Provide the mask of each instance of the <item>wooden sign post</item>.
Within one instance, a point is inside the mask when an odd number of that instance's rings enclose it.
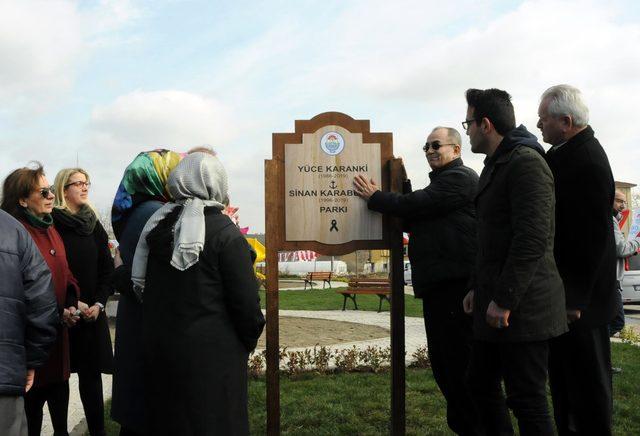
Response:
[[[325,255],[340,255],[363,249],[391,249],[391,348],[392,352],[391,427],[392,434],[400,435],[405,433],[405,401],[404,285],[401,222],[368,210],[365,202],[354,193],[353,176],[362,174],[380,183],[381,189],[402,192],[402,162],[393,158],[392,133],[370,133],[369,120],[356,120],[339,112],[325,112],[309,120],[296,120],[294,133],[273,133],[272,159],[265,162],[266,275],[267,367],[267,428],[269,436],[280,434],[278,251],[312,250]]]

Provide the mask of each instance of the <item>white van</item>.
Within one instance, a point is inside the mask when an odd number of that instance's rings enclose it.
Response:
[[[640,302],[640,255],[634,255],[629,258],[629,271],[626,271],[621,284],[622,290],[623,304],[632,303],[636,303]]]
[[[404,261],[404,279],[405,285],[412,285],[411,272],[412,272],[411,267],[411,265],[409,261]]]

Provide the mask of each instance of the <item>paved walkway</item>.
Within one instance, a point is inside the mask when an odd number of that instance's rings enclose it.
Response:
[[[304,280],[300,279],[289,279],[285,280],[279,280],[279,289],[288,291],[289,290],[304,290]],[[339,288],[343,288],[348,286],[348,282],[336,281],[331,281],[331,289]],[[404,293],[406,294],[413,295],[413,287],[407,284],[404,288]],[[322,290],[322,282],[314,282],[314,287],[313,291]],[[312,291],[311,290],[308,284],[306,290]],[[325,289],[329,289],[329,285],[325,285]]]
[[[279,290],[304,290],[305,288],[305,283],[304,279],[280,279],[279,282]],[[347,287],[348,283],[341,281],[330,281],[331,288],[338,288]],[[314,286],[313,290],[315,291],[323,289],[323,283],[324,285],[325,289],[329,289],[329,285],[320,281],[314,281]],[[311,287],[308,283],[305,290],[311,291]]]
[[[70,395],[68,413],[68,429],[70,436],[83,436],[87,430],[86,421],[84,417],[84,412],[79,394],[77,374],[72,374],[69,381],[70,389]],[[42,430],[41,435],[46,436],[53,436],[53,430],[47,405],[45,404]],[[105,401],[111,397],[112,385],[112,375],[102,375],[103,387],[103,393]]]

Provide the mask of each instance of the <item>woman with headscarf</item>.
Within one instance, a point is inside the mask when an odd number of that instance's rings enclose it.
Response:
[[[82,293],[82,301],[88,305],[76,327],[69,332],[70,342],[71,372],[78,373],[80,397],[91,436],[105,436],[103,391],[101,373],[111,374],[113,367],[113,353],[107,317],[104,311],[108,299],[112,292],[111,279],[114,267],[108,246],[108,236],[89,202],[88,193],[91,185],[88,172],[80,168],[69,168],[58,171],[54,183],[56,194],[52,216],[56,227],[64,243],[69,267],[76,278]]]
[[[137,246],[132,271],[132,281],[144,296],[145,315],[144,324],[145,369],[147,396],[146,413],[148,433],[156,435],[248,435],[247,388],[247,362],[249,353],[254,349],[265,322],[259,304],[258,287],[253,270],[252,251],[238,228],[222,211],[228,203],[226,172],[216,156],[206,152],[196,152],[186,156],[169,175],[168,188],[175,202],[168,203],[155,213],[145,226]]]
[[[69,395],[69,387],[68,380],[70,376],[68,327],[74,325],[79,318],[75,315],[78,304],[79,291],[77,283],[68,266],[64,244],[54,226],[51,215],[55,196],[54,189],[49,183],[40,164],[32,168],[21,168],[14,171],[4,180],[1,208],[19,220],[30,234],[50,269],[61,319],[61,323],[58,328],[56,342],[51,349],[47,362],[35,371],[33,386],[25,395],[25,407],[29,436],[40,435],[43,417],[43,405],[47,402],[55,435],[67,435],[67,422]]]
[[[114,285],[120,294],[117,311],[111,417],[121,425],[120,436],[152,434],[145,430],[144,408],[145,394],[144,384],[143,341],[142,335],[143,323],[143,309],[139,295],[133,292],[130,279],[132,263],[137,242],[144,226],[148,219],[170,199],[166,186],[168,175],[181,159],[181,155],[170,150],[156,150],[140,153],[125,170],[112,207],[112,224],[116,238],[119,243],[119,252],[123,263],[114,273]]]

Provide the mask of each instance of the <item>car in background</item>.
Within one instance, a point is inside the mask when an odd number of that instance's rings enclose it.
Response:
[[[412,285],[411,271],[411,265],[409,261],[404,261],[404,279],[405,285]]]
[[[635,304],[640,302],[640,255],[637,254],[629,258],[629,270],[624,272],[625,274],[621,284],[623,304]]]

